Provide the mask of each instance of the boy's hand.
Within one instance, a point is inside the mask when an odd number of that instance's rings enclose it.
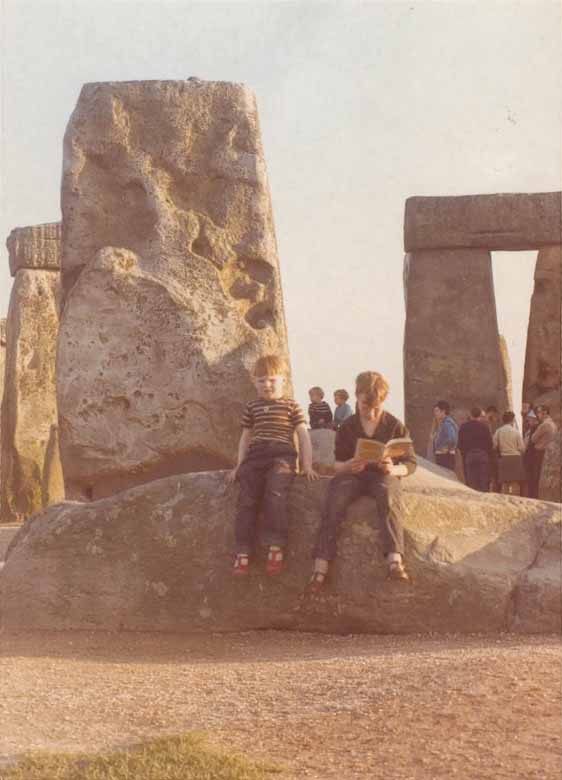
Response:
[[[238,469],[238,467],[235,467],[235,468],[228,472],[227,477],[226,475],[227,484],[232,484],[236,481]]]
[[[309,482],[317,480],[320,478],[319,474],[310,466],[302,466],[302,474],[306,477]]]
[[[386,457],[377,464],[376,468],[381,471],[385,474],[389,474],[389,475],[393,473],[393,467],[394,465],[392,460],[390,457]]]

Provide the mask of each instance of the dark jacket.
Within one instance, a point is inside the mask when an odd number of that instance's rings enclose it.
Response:
[[[465,458],[469,451],[480,450],[484,451],[491,455],[493,450],[493,441],[489,427],[486,422],[477,420],[470,420],[460,426],[457,446]]]
[[[404,424],[388,412],[383,412],[373,436],[369,437],[365,432],[357,413],[347,418],[342,424],[336,433],[335,450],[335,461],[343,462],[353,458],[355,454],[357,439],[362,438],[369,438],[385,444],[392,439],[409,437],[409,433]],[[417,464],[415,454],[402,458],[392,460],[396,465],[401,464],[407,465],[408,475],[415,471]]]

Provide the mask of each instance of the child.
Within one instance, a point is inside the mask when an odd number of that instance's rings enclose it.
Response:
[[[288,521],[287,504],[288,492],[296,472],[297,453],[294,446],[294,433],[298,438],[303,472],[310,481],[318,478],[312,468],[312,448],[303,413],[296,401],[283,396],[286,366],[282,358],[276,355],[268,355],[257,360],[253,372],[253,382],[259,399],[247,403],[242,420],[242,433],[239,444],[237,465],[228,476],[231,483],[238,478],[240,489],[235,524],[236,554],[233,571],[234,576],[248,575],[249,556],[254,544],[257,515],[262,502],[264,511],[263,534],[265,544],[269,546],[266,573],[271,576],[280,574],[283,568],[284,552],[288,537]]]
[[[333,419],[332,412],[328,403],[323,400],[324,396],[324,390],[320,387],[316,386],[309,389],[309,397],[311,402],[308,409],[310,424],[310,429],[316,429],[330,427]]]
[[[376,501],[378,525],[382,533],[383,549],[388,565],[388,574],[391,579],[409,580],[403,564],[403,535],[400,500],[400,478],[412,474],[416,467],[416,460],[413,454],[397,461],[387,458],[376,465],[355,458],[356,443],[359,438],[370,438],[386,444],[390,439],[408,437],[408,432],[404,425],[391,414],[383,410],[383,403],[387,396],[389,387],[385,378],[377,372],[367,371],[358,375],[356,381],[356,393],[358,412],[347,419],[337,431],[335,447],[335,476],[332,481],[316,544],[314,569],[308,592],[317,593],[322,589],[328,572],[329,563],[336,555],[337,533],[350,504],[362,495],[372,495]]]
[[[335,430],[338,430],[341,425],[344,421],[346,419],[354,413],[351,407],[347,402],[349,398],[349,395],[345,389],[339,389],[334,392],[334,404],[335,402],[334,421],[333,426]]]

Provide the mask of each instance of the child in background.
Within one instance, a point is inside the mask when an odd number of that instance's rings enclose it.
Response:
[[[339,389],[334,392],[334,401],[335,405],[333,425],[334,430],[338,430],[345,419],[352,416],[353,412],[352,408],[347,402],[349,398],[348,392],[344,389]]]
[[[269,547],[266,572],[271,576],[280,574],[283,569],[284,553],[288,538],[288,522],[287,501],[289,489],[296,473],[297,455],[294,445],[294,433],[298,435],[302,472],[310,481],[318,478],[312,467],[312,448],[303,412],[297,402],[283,395],[287,368],[283,359],[274,354],[257,359],[253,372],[253,380],[258,399],[247,403],[242,420],[242,433],[239,445],[237,465],[229,475],[229,482],[239,481],[240,487],[235,523],[236,554],[233,571],[234,576],[248,575],[249,557],[255,545],[256,523],[260,505],[264,505],[263,541]]]
[[[331,427],[333,417],[332,412],[328,403],[324,401],[324,390],[320,387],[317,386],[310,388],[309,393],[310,403],[308,409],[310,424],[310,429],[315,429]]]

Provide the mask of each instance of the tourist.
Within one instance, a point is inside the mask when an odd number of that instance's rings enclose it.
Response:
[[[455,471],[455,454],[457,446],[458,434],[458,426],[454,420],[450,415],[450,406],[447,401],[441,400],[435,404],[433,411],[434,418],[436,425],[433,440],[433,451],[437,465]]]
[[[353,411],[351,407],[347,402],[349,398],[348,392],[344,389],[339,389],[334,392],[334,402],[335,406],[333,424],[333,428],[337,431],[345,419],[353,415]]]
[[[538,498],[538,481],[536,492],[534,489],[532,476],[535,453],[534,445],[532,441],[532,436],[540,423],[532,407],[525,417],[526,426],[526,430],[523,438],[525,446],[525,451],[523,457],[524,466],[527,479],[527,497]]]
[[[525,450],[525,446],[522,436],[515,426],[515,414],[511,411],[506,411],[503,415],[503,425],[496,430],[493,439],[494,447],[498,455],[498,492],[513,493],[514,485],[518,486],[519,495],[524,495],[524,486],[527,479],[523,461],[523,454]]]
[[[333,417],[331,409],[328,403],[324,400],[324,390],[320,387],[317,386],[310,388],[309,393],[310,403],[308,409],[310,425],[310,429],[315,429],[331,427]]]
[[[288,492],[296,472],[297,454],[294,445],[294,433],[298,438],[303,472],[310,481],[318,478],[312,467],[312,448],[303,412],[297,403],[284,395],[285,376],[287,369],[284,360],[274,354],[257,359],[253,372],[253,381],[258,398],[247,403],[242,419],[242,433],[239,445],[237,466],[229,473],[229,481],[239,480],[240,489],[235,520],[235,534],[236,552],[233,575],[248,575],[249,557],[255,545],[256,524],[261,504],[263,508],[263,542],[269,547],[266,571],[271,576],[280,574],[283,568],[284,556],[288,535],[288,521],[287,504]]]
[[[482,420],[482,408],[475,406],[470,410],[470,420],[460,426],[458,437],[458,448],[462,455],[466,484],[473,489],[483,492],[489,492],[491,473],[491,462],[493,447],[492,437],[487,422]]]
[[[493,436],[501,424],[499,411],[496,406],[492,405],[486,407],[485,415],[489,425],[490,431]]]
[[[314,552],[315,558],[313,573],[307,592],[318,593],[325,583],[330,561],[335,558],[338,532],[350,504],[363,495],[369,495],[375,498],[376,510],[373,515],[381,531],[383,552],[387,562],[389,578],[399,580],[408,580],[403,561],[404,548],[400,496],[400,478],[412,474],[416,467],[415,454],[394,461],[387,457],[377,465],[355,458],[357,439],[372,439],[385,444],[391,439],[408,437],[408,432],[404,425],[391,414],[383,410],[383,404],[390,388],[385,378],[377,372],[367,371],[358,375],[356,381],[357,412],[345,420],[336,434],[335,451],[335,476],[331,482]]]
[[[538,498],[540,478],[545,451],[547,447],[554,438],[557,431],[557,427],[550,415],[549,407],[543,404],[535,407],[535,412],[537,417],[538,425],[531,437],[531,442],[533,446],[532,455],[530,462],[529,487],[529,497]]]

